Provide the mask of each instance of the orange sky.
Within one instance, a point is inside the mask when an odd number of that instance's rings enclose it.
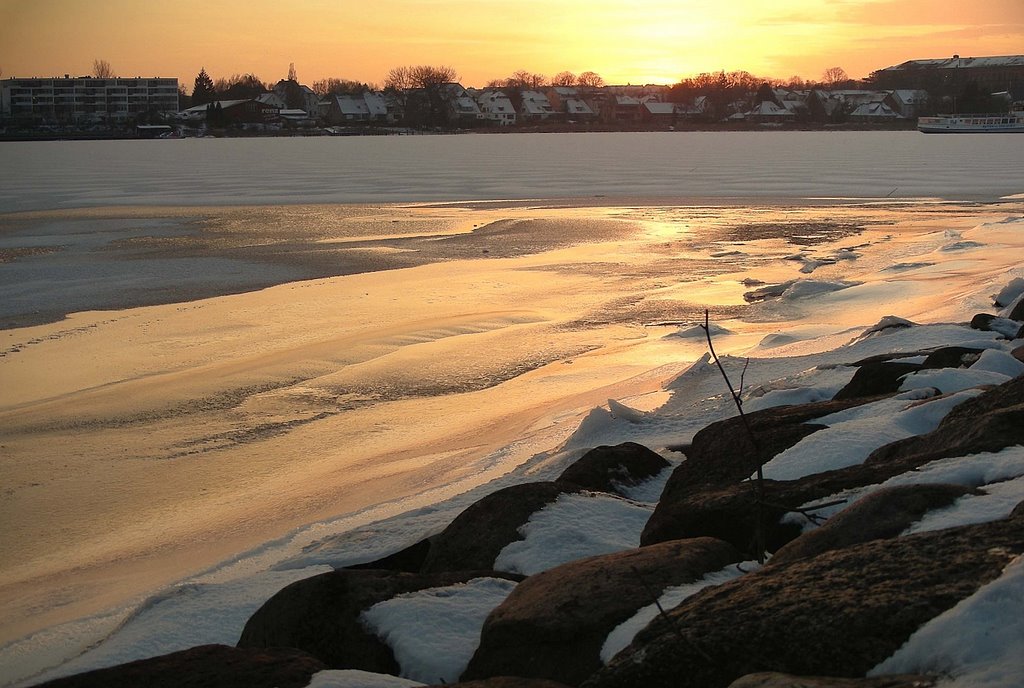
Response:
[[[853,77],[867,76],[872,70],[913,58],[1024,54],[1024,0],[973,0],[951,4],[928,0],[459,0],[177,0],[164,3],[135,0],[0,0],[0,67],[3,77],[89,74],[94,58],[106,59],[121,76],[176,76],[190,89],[201,66],[215,78],[251,71],[267,82],[285,77],[290,62],[304,84],[329,76],[380,83],[391,67],[409,64],[451,65],[466,86],[478,86],[521,69],[552,75],[560,71],[597,71],[609,83],[672,83],[699,72],[744,69],[760,76],[819,78],[826,67],[841,66]]]

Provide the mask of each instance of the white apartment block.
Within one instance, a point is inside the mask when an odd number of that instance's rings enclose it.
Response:
[[[49,123],[123,121],[151,111],[172,113],[178,111],[178,80],[174,78],[110,78],[68,77],[60,78],[11,78],[0,81],[0,113],[4,118]]]

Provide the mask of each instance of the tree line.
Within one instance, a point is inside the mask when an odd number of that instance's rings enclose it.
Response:
[[[780,79],[756,76],[744,70],[708,72],[685,78],[669,87],[668,101],[693,103],[699,97],[704,97],[708,116],[715,118],[726,117],[732,104],[757,94],[757,101],[770,99],[765,89],[781,87],[796,91],[849,89],[863,87],[863,82],[852,79],[841,66],[826,68],[818,80],[806,80],[799,76]],[[460,81],[456,68],[446,65],[408,65],[391,68],[381,85],[336,76],[315,81],[308,87],[322,100],[333,96],[385,90],[392,93],[417,120],[428,123],[441,120],[447,101],[443,86]],[[179,97],[183,108],[223,100],[251,99],[273,89],[282,94],[289,108],[305,109],[305,96],[292,63],[285,79],[267,83],[253,73],[235,74],[214,80],[203,67],[195,78],[191,94],[186,92],[184,85],[179,85]],[[586,71],[579,74],[563,70],[550,77],[526,70],[516,70],[509,75],[486,82],[485,88],[507,90],[512,97],[520,91],[552,87],[600,88],[606,84],[597,72]],[[981,93],[976,84],[968,83],[960,86],[955,93],[949,93],[948,85],[939,84],[927,89],[934,99],[957,97],[962,109],[991,110],[998,106],[987,94]],[[116,74],[108,61],[96,59],[93,66],[93,76],[111,79]],[[876,72],[867,82],[876,81]]]

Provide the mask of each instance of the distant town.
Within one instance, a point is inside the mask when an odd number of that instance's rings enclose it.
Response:
[[[472,130],[525,131],[671,130],[737,128],[913,127],[917,117],[944,112],[1005,112],[1024,101],[1024,56],[954,57],[918,59],[879,69],[863,80],[853,80],[838,66],[825,71],[818,81],[763,79],[744,71],[704,73],[672,85],[609,85],[595,72],[562,72],[550,78],[521,70],[479,88],[463,87],[452,67],[423,65],[393,68],[382,86],[335,78],[303,84],[292,64],[285,79],[269,84],[250,74],[213,79],[203,68],[188,89],[175,78],[120,77],[104,60],[95,60],[92,75],[0,79],[0,139],[296,135],[334,135],[455,132]]]

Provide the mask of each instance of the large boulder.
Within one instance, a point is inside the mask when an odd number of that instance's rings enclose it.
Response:
[[[957,368],[969,366],[979,357],[983,350],[978,348],[955,346],[950,346],[937,349],[929,353],[922,364],[922,369]]]
[[[764,671],[857,678],[894,653],[918,628],[999,576],[1010,560],[1024,552],[1024,509],[1018,507],[1010,518],[989,523],[868,542],[779,566],[769,566],[734,581],[700,592],[669,612],[670,621],[657,619],[637,635],[635,642],[584,683],[587,688],[640,687],[651,688],[724,688],[743,675]]]
[[[641,545],[683,538],[707,536],[725,539],[745,552],[755,541],[759,512],[768,550],[780,547],[799,534],[794,528],[779,524],[779,518],[789,510],[847,489],[876,484],[939,459],[1001,449],[1024,443],[1024,377],[1018,377],[957,405],[932,432],[890,443],[872,452],[862,464],[809,475],[794,481],[764,481],[764,495],[760,513],[752,483],[729,482],[727,473],[738,474],[737,459],[724,452],[725,439],[718,439],[722,467],[714,468],[716,452],[708,452],[684,473],[688,460],[675,470],[654,513],[648,521],[641,536]],[[700,489],[698,468],[705,467],[715,477],[705,489]]]
[[[737,483],[724,487],[695,490],[667,501],[663,499],[642,532],[641,546],[650,546],[656,543],[688,538],[709,537],[726,541],[752,559],[758,556],[758,540],[762,539],[767,551],[773,551],[800,535],[800,527],[792,524],[781,524],[781,519],[789,510],[786,505],[797,506],[822,495],[815,491],[808,493],[787,483],[765,480],[762,485],[763,494],[759,497],[756,483],[752,481]]]
[[[360,564],[349,565],[343,568],[355,570],[385,570],[415,573],[420,572],[431,548],[431,538],[425,538],[399,551],[373,561]]]
[[[848,678],[797,676],[775,672],[760,672],[742,677],[730,684],[728,688],[931,688],[937,685],[939,677],[919,675],[898,675],[867,678]]]
[[[565,483],[547,482],[534,482],[507,487],[483,497],[465,510],[443,531],[433,538],[422,569],[426,573],[434,572],[491,569],[499,553],[507,544],[524,539],[519,531],[533,513],[553,502],[562,494],[578,492],[579,488]]]
[[[922,364],[893,361],[884,362],[867,363],[858,367],[852,379],[834,395],[833,400],[841,400],[895,393],[899,389],[903,376],[922,369]]]
[[[625,496],[622,489],[639,483],[655,476],[671,464],[661,456],[644,446],[633,442],[627,442],[613,446],[600,446],[591,450],[567,468],[558,479],[559,482],[572,484],[588,490],[616,493]]]
[[[578,560],[527,578],[488,617],[482,630],[480,644],[462,679],[473,679],[506,674],[551,679],[575,686],[601,666],[600,651],[609,633],[641,608],[653,603],[664,588],[696,580],[741,559],[739,553],[726,543],[708,538],[663,543],[655,546]]]
[[[998,451],[1007,447],[1024,443],[1024,377],[1016,377],[954,407],[934,431],[926,434],[911,437],[883,446],[871,453],[865,461],[866,466],[890,465],[915,467],[932,460],[989,451]]]
[[[309,685],[312,675],[327,668],[321,661],[300,650],[289,648],[237,648],[221,645],[204,645],[165,655],[83,673],[39,684],[48,688],[301,688]]]
[[[284,588],[262,605],[246,623],[237,646],[243,648],[291,647],[300,649],[314,656],[330,669],[358,669],[371,672],[397,674],[399,667],[390,648],[364,627],[360,620],[360,614],[373,605],[401,594],[429,588],[449,586],[483,576],[494,576],[517,580],[521,577],[501,573],[464,571],[456,573],[418,574],[391,571],[342,569],[297,581]]]
[[[773,407],[746,414],[746,422],[740,415],[713,423],[696,433],[690,445],[685,448],[686,460],[673,471],[662,494],[663,499],[709,487],[725,487],[745,479],[754,473],[759,466],[824,426],[812,423],[814,419],[874,400],[860,398],[856,399]],[[747,426],[757,438],[757,448],[753,445]]]
[[[774,566],[805,558],[816,556],[824,552],[878,539],[896,537],[930,510],[947,506],[966,494],[977,494],[978,490],[960,485],[946,484],[914,484],[883,489],[869,495],[831,517],[820,527],[804,534],[777,550],[769,562]]]

